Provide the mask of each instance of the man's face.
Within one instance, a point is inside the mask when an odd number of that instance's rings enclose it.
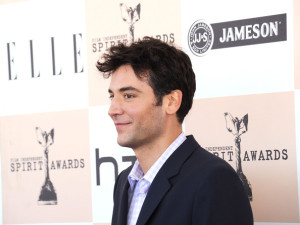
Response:
[[[122,65],[112,75],[109,90],[111,100],[111,104],[108,113],[114,122],[118,133],[118,142],[121,146],[133,148],[134,150],[152,143],[161,138],[163,127],[164,115],[162,106],[156,106],[156,99],[153,90],[149,85],[146,80],[141,80],[137,78],[131,66],[129,65]]]

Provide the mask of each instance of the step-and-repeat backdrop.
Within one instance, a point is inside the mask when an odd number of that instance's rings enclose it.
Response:
[[[113,204],[112,199],[113,186],[117,175],[136,160],[131,149],[117,146],[115,128],[108,115],[109,100],[107,91],[109,80],[104,80],[94,65],[108,47],[121,43],[129,43],[149,35],[180,47],[190,56],[196,74],[197,86],[193,108],[184,122],[185,134],[193,134],[206,150],[226,160],[240,175],[252,206],[256,224],[299,224],[300,110],[300,0],[247,0],[243,1],[233,0],[193,0],[187,1],[171,0],[1,0],[0,5],[0,116],[1,192],[0,219],[3,224],[33,224],[110,225]]]

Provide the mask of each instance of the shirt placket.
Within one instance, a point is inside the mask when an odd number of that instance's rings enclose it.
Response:
[[[127,225],[135,225],[137,221],[138,217],[144,201],[148,190],[150,185],[150,184],[147,180],[143,179],[142,179],[138,181],[137,180],[134,191],[132,199],[129,210],[128,217],[128,221]]]

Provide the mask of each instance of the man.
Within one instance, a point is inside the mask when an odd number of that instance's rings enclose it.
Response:
[[[192,136],[186,137],[183,131],[182,124],[184,119],[191,107],[196,86],[195,77],[189,57],[182,51],[161,41],[149,37],[128,46],[120,45],[111,47],[108,53],[103,56],[104,61],[97,63],[97,68],[103,73],[106,78],[111,76],[109,91],[111,103],[108,113],[114,122],[118,135],[117,141],[119,145],[132,148],[137,158],[134,165],[121,172],[116,181],[114,191],[114,203],[112,225],[238,225],[253,225],[253,217],[249,201],[243,189],[241,182],[232,167],[224,161],[203,149]]]

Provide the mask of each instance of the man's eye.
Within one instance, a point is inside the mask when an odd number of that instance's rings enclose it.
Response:
[[[110,94],[109,99],[112,100],[114,96],[112,94],[111,96]]]
[[[125,99],[129,99],[133,97],[133,95],[129,94],[125,94],[124,97]]]

